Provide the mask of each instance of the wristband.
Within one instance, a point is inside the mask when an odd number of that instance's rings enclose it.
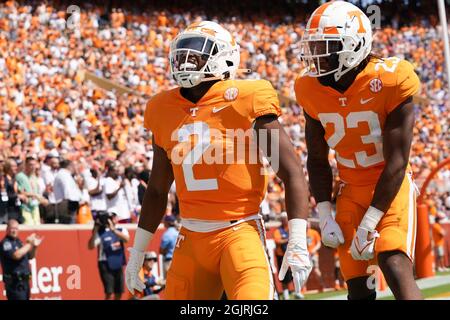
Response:
[[[296,242],[303,248],[307,248],[307,238],[306,240],[307,221],[304,219],[295,218],[297,219],[292,219],[288,221],[289,229],[289,240],[292,240]]]
[[[322,201],[324,202],[319,202],[317,205],[318,212],[320,223],[321,229],[327,217],[331,216],[332,210],[332,205],[330,201]]]
[[[153,233],[150,232],[142,228],[138,227],[136,230],[133,248],[137,251],[144,252],[146,249],[148,244],[151,240],[153,237]]]
[[[366,212],[360,224],[360,227],[365,229],[371,232],[373,232],[381,219],[384,215],[384,212],[374,207],[370,206]]]

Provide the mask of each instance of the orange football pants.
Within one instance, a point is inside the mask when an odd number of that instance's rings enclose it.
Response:
[[[180,231],[171,266],[168,272],[165,293],[166,298],[172,300],[209,300],[220,299],[225,290],[228,300],[271,300],[274,296],[274,288],[270,264],[267,257],[265,243],[265,230],[261,220],[251,220],[228,228],[206,233],[194,232],[182,227]]]
[[[416,189],[410,174],[407,173],[402,183],[400,190],[386,213],[381,220],[376,229],[381,236],[375,241],[375,251],[376,255],[382,252],[393,251],[397,250],[405,253],[412,261],[414,256],[415,241],[416,233]],[[361,186],[347,185],[343,185],[337,198],[336,219],[344,235],[345,243],[337,248],[341,265],[341,271],[345,280],[370,275],[368,271],[369,266],[377,264],[376,257],[371,261],[355,261],[352,257],[350,251],[351,244],[357,229],[362,219],[372,200],[375,185]]]

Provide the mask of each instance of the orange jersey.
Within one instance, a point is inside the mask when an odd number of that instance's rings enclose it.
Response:
[[[387,115],[408,98],[417,93],[420,87],[420,82],[410,62],[394,57],[382,60],[372,59],[363,71],[359,73],[354,82],[345,93],[341,93],[327,86],[321,85],[317,78],[305,76],[300,77],[296,80],[295,87],[296,97],[299,104],[309,116],[321,122],[325,130],[325,138],[329,146],[336,151],[336,157],[340,178],[347,183],[357,185],[366,185],[376,183],[384,167],[383,149],[382,142],[383,130]]]
[[[165,91],[155,96],[149,101],[145,112],[144,123],[146,128],[152,131],[155,143],[165,150],[172,165],[182,218],[209,220],[230,220],[239,219],[259,212],[259,207],[266,191],[267,179],[260,160],[252,161],[246,156],[236,155],[236,149],[244,150],[247,156],[250,151],[250,139],[237,139],[231,135],[238,130],[243,134],[251,131],[255,118],[273,113],[278,117],[281,113],[277,93],[269,82],[264,80],[228,80],[216,82],[197,103],[190,102],[180,94],[180,88]]]
[[[436,247],[443,246],[444,244],[444,238],[445,238],[443,234],[444,229],[443,228],[439,223],[434,223],[432,226],[432,230],[433,240]]]
[[[320,243],[321,239],[319,232],[313,229],[309,228],[308,227],[307,234],[307,244],[309,253],[312,254],[315,249],[319,243]],[[317,252],[314,252],[314,254],[317,254]]]

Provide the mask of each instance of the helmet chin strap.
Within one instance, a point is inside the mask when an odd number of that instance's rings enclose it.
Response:
[[[250,69],[245,68],[243,69],[237,69],[237,73],[244,74],[251,74],[253,71]]]

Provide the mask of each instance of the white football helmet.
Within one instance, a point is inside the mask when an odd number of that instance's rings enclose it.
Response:
[[[236,42],[231,34],[217,23],[209,21],[203,21],[192,24],[179,34],[171,43],[169,56],[170,60],[171,74],[179,86],[187,88],[193,87],[197,85],[202,81],[232,79],[234,78],[239,67],[240,59],[239,46]]]
[[[307,24],[305,32],[300,43],[300,57],[308,68],[307,75],[314,77],[321,77],[327,75],[333,74],[336,82],[345,74],[357,66],[370,54],[372,46],[372,33],[371,22],[364,12],[354,5],[344,1],[332,1],[322,5],[314,11]],[[336,61],[330,66],[333,56]]]

